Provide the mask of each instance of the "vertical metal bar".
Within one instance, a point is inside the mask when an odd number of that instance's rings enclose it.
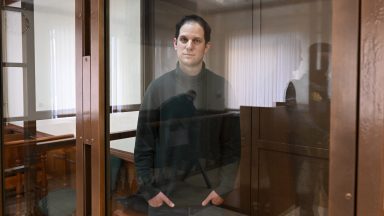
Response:
[[[332,93],[330,135],[330,149],[329,214],[330,216],[351,215],[355,215],[355,211],[356,163],[357,129],[357,116],[358,90],[359,52],[359,25],[360,21],[359,12],[359,0],[338,0],[332,2],[333,15],[332,20]]]
[[[36,122],[34,119],[36,111],[36,102],[35,75],[34,30],[34,0],[21,0],[22,16],[22,49],[23,63],[26,63],[26,68],[23,68],[23,84],[24,114],[27,118],[24,122],[24,139],[30,139],[36,137]],[[35,199],[34,190],[36,182],[36,174],[33,166],[35,158],[34,147],[32,144],[24,148],[24,164],[27,168],[24,174],[24,199],[26,203],[26,215],[33,214],[35,207]]]
[[[83,77],[82,89],[83,95],[82,106],[83,104],[82,110],[83,109],[82,115],[83,135],[83,143],[82,143],[84,154],[82,160],[84,164],[83,167],[84,172],[81,174],[83,177],[84,199],[84,205],[85,215],[91,215],[91,206],[92,200],[91,191],[92,191],[91,187],[92,180],[91,176],[93,168],[91,162],[92,137],[91,130],[91,106],[90,102],[91,94],[91,67],[90,56],[84,56],[82,65],[83,65],[82,71]]]
[[[154,22],[154,1],[150,0],[144,0],[141,6],[142,8],[141,18],[142,18],[141,24],[142,34],[141,36],[142,40],[142,63],[143,61],[142,68],[142,80],[141,95],[143,99],[145,90],[153,79],[154,77],[154,57],[153,59],[154,53]]]
[[[240,172],[240,206],[242,213],[247,214],[245,215],[250,215],[252,211],[251,208],[251,196],[252,196],[250,188],[251,188],[251,173],[252,143],[252,107],[240,107],[240,117],[241,139],[241,149]]]
[[[82,89],[83,95],[83,102],[82,100],[83,110],[82,114],[83,118],[83,128],[84,126],[83,137],[84,143],[87,144],[91,145],[91,139],[92,137],[90,127],[91,129],[91,106],[90,102],[91,92],[91,65],[90,56],[84,56],[82,65],[83,65],[82,71],[83,75]]]
[[[260,207],[259,195],[260,191],[259,184],[259,165],[260,167],[259,160],[259,150],[257,146],[257,143],[260,138],[260,108],[256,107],[252,107],[251,116],[252,121],[251,128],[252,133],[251,138],[251,151],[252,151],[251,170],[251,215],[257,215],[261,214]]]
[[[105,0],[91,0],[91,18],[90,22],[91,28],[91,42],[90,46],[91,52],[91,95],[90,99],[91,103],[91,131],[92,137],[91,162],[93,167],[92,172],[92,215],[101,216],[106,214],[105,204],[107,199],[105,188],[105,159],[106,147],[105,136],[106,138],[105,129],[105,80],[105,22],[104,15]]]
[[[0,198],[0,213],[1,215],[5,215],[4,208],[4,186],[3,181],[4,177],[3,172],[3,152],[4,154],[3,148],[3,130],[5,126],[4,123],[3,109],[4,105],[3,100],[3,89],[1,89],[0,98],[1,107],[0,108],[0,124],[1,128],[0,133],[0,189],[1,193]],[[3,61],[3,33],[1,33],[0,36],[0,60],[1,64],[0,71],[0,83],[2,87],[0,88],[3,88],[3,69],[2,65]],[[0,28],[2,31],[3,27],[3,10],[0,10]],[[1,1],[0,3],[1,9],[3,6],[3,1]]]
[[[76,16],[75,21],[75,26],[76,60],[76,216],[85,216],[85,200],[86,199],[85,192],[86,188],[84,182],[85,182],[84,177],[85,168],[84,161],[85,156],[84,143],[83,108],[83,71],[84,39],[84,11],[84,0],[76,0],[75,5]]]
[[[83,23],[82,25],[83,41],[84,39],[82,48],[83,50],[83,56],[89,56],[91,53],[91,45],[90,41],[91,35],[91,14],[90,16],[91,10],[91,0],[83,0],[83,6],[82,10],[83,14]]]
[[[83,173],[85,185],[84,186],[85,193],[84,200],[85,204],[84,208],[85,212],[84,215],[89,216],[89,215],[93,215],[92,212],[92,183],[91,179],[92,175],[92,170],[93,168],[91,163],[92,159],[91,157],[92,149],[91,145],[83,145],[84,153],[83,157],[84,163],[84,173]]]
[[[251,151],[250,167],[250,215],[259,215],[259,204],[258,195],[259,191],[258,182],[259,174],[258,172],[259,168],[258,151],[256,142],[259,137],[259,124],[258,126],[259,118],[259,108],[251,107],[249,112],[251,124],[250,127],[250,153]],[[259,58],[258,62],[261,63],[261,58],[262,32],[261,26],[262,18],[262,0],[253,0],[252,9],[252,48],[257,49],[255,57]],[[256,67],[260,67],[260,64]]]
[[[106,211],[106,215],[113,215],[112,210],[111,203],[109,198],[112,197],[110,178],[110,147],[110,115],[111,111],[110,98],[110,12],[110,0],[106,0],[104,9],[103,13],[105,14],[105,22],[104,26],[105,30],[105,83],[104,81],[105,89],[105,103],[104,107],[105,113],[105,129],[104,134],[108,134],[105,138],[105,174],[105,187],[106,195],[105,199],[106,205],[105,204]]]
[[[23,10],[22,15],[22,30],[23,34],[22,39],[23,59],[23,63],[26,63],[26,67],[23,68],[23,75],[24,107],[24,116],[27,116],[27,121],[32,121],[31,123],[25,122],[26,126],[31,126],[31,127],[25,127],[26,129],[25,134],[26,138],[32,137],[36,137],[36,127],[32,127],[37,123],[35,122],[36,110],[36,99],[35,76],[35,54],[34,31],[34,0],[21,0],[21,6]]]

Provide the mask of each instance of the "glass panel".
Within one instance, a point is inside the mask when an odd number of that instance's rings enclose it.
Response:
[[[1,42],[9,47],[15,48],[20,47],[20,56],[24,57],[24,68],[13,67],[3,68],[4,82],[5,124],[2,128],[5,137],[1,141],[3,148],[2,156],[3,160],[4,188],[3,195],[5,199],[4,203],[5,215],[70,215],[75,214],[76,203],[75,178],[75,134],[76,130],[75,97],[75,23],[75,1],[43,0],[33,0],[34,10],[23,12],[23,19],[28,20],[28,26],[23,33],[23,40],[10,40],[6,38]],[[13,29],[21,29],[20,16],[7,16],[7,23],[13,23]],[[10,27],[3,30],[3,35],[10,35]],[[1,51],[6,53],[6,47]],[[27,49],[34,51],[26,53]],[[65,113],[65,117],[60,114]]]
[[[23,50],[22,37],[23,32],[22,27],[22,14],[19,12],[7,11],[3,11],[2,16],[2,21],[3,25],[2,29],[3,41],[2,40],[3,48],[2,52],[3,54],[3,62],[18,63],[22,63],[23,59],[22,50]]]
[[[109,103],[112,108],[112,112],[110,116],[110,133],[116,136],[111,136],[110,149],[110,183],[111,205],[114,210],[120,199],[128,194],[133,194],[135,185],[133,159],[133,153],[135,142],[134,133],[136,129],[138,116],[137,105],[141,103],[141,94],[142,84],[141,80],[142,74],[142,57],[141,34],[141,1],[137,0],[114,0],[109,2],[110,13],[109,22],[110,31],[109,34],[110,41],[109,42],[109,63],[110,67],[109,71],[110,85],[109,91],[110,97]]]
[[[110,0],[110,95],[123,95],[120,91],[138,92],[137,88],[125,81],[121,85],[114,82],[114,61],[123,58],[143,64],[141,85],[145,88],[138,116],[125,119],[111,113],[110,175],[111,176],[111,212],[117,215],[328,215],[329,119],[330,118],[331,73],[329,64],[331,58],[331,0],[283,1],[239,0],[238,1],[173,1],[174,0],[143,1],[141,15],[135,3],[118,6],[117,0]],[[142,27],[121,19],[122,25],[139,34],[142,32],[141,50],[143,58],[134,60],[114,51],[113,25],[115,14],[127,14],[141,18]],[[112,128],[125,125],[125,130],[137,130],[117,137]],[[212,30],[210,40],[208,29],[200,18],[188,15],[197,14],[207,22]],[[181,23],[179,30],[176,24],[184,17],[187,21]],[[115,98],[111,96],[110,104],[114,105]],[[126,82],[127,89],[118,88]],[[167,198],[176,206],[170,207]],[[126,127],[138,123],[136,128]]]
[[[75,1],[40,1],[35,2],[35,12],[34,16],[35,22],[35,39],[34,44],[37,49],[35,49],[36,99],[36,111],[45,111],[54,110],[58,112],[53,115],[67,114],[70,113],[75,114],[75,58],[68,57],[75,53]]]
[[[262,94],[250,95],[251,98],[255,98],[259,107],[271,106],[274,108],[256,108],[259,113],[260,133],[255,145],[259,156],[259,175],[254,180],[264,183],[252,193],[259,196],[258,201],[260,208],[253,210],[261,215],[267,214],[276,215],[327,215],[328,202],[329,140],[330,107],[331,91],[331,68],[329,64],[331,56],[331,36],[332,2],[328,0],[318,0],[316,1],[303,1],[298,4],[282,1],[275,5],[267,1],[261,1],[259,5],[262,9],[259,13],[260,32],[256,37],[259,42],[261,52],[260,63],[256,70],[260,77],[261,82],[256,82],[255,85],[262,86]],[[278,146],[284,142],[288,149],[283,150]]]
[[[3,70],[3,113],[4,117],[8,118],[13,117],[20,117],[24,116],[24,77],[23,68],[12,68],[5,67]]]

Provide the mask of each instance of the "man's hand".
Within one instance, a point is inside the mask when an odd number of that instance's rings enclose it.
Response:
[[[175,206],[173,202],[164,194],[161,192],[158,193],[158,194],[149,200],[148,199],[148,203],[151,207],[155,207],[156,208],[162,206],[164,202],[165,203],[170,207],[174,207]]]
[[[221,205],[224,201],[224,199],[219,196],[215,191],[212,191],[202,203],[202,206],[206,206],[210,201],[213,205]]]

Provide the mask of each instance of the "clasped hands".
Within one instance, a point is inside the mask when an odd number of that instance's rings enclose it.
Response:
[[[175,205],[166,195],[161,192],[158,193],[158,194],[149,200],[148,199],[148,204],[152,207],[159,207],[163,205],[164,203],[171,207],[171,208],[175,206]],[[202,206],[206,206],[207,204],[211,202],[214,205],[221,205],[224,201],[224,199],[219,196],[215,191],[212,191],[206,198],[202,203]]]

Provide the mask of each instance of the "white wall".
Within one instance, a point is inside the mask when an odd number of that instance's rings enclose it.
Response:
[[[257,9],[253,10],[253,30],[251,10],[245,9],[239,11],[211,14],[207,14],[213,30],[213,47],[210,56],[214,53],[213,58],[209,57],[211,65],[224,73],[231,87],[228,91],[229,107],[236,108],[240,106],[274,107],[276,102],[284,102],[286,89],[290,80],[294,83],[296,91],[296,99],[299,104],[308,104],[309,99],[309,46],[314,43],[331,43],[331,1],[325,0],[323,1],[310,1],[298,4],[285,4],[268,7],[262,7],[261,11]],[[219,51],[214,51],[219,47]]]
[[[110,3],[110,68],[110,101],[111,105],[141,104],[141,27],[140,0],[111,0]]]

